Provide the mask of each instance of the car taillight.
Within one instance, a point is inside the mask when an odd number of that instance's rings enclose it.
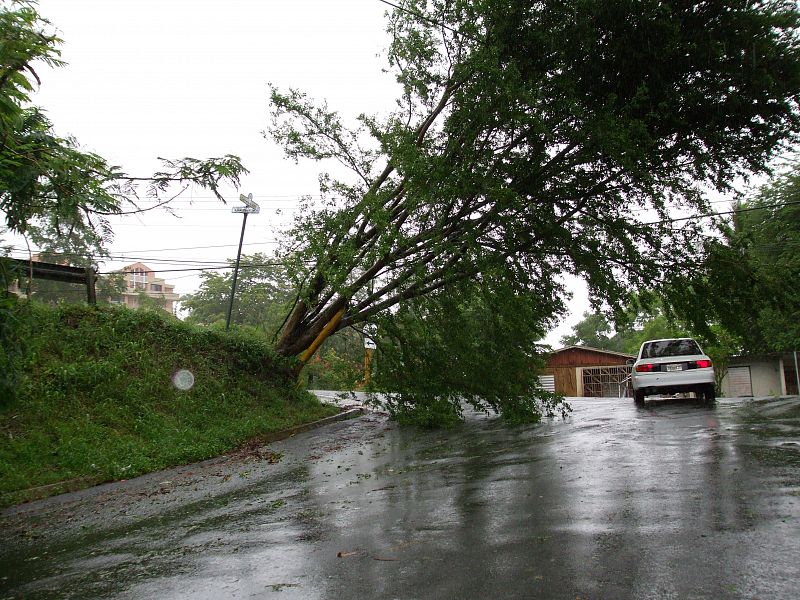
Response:
[[[712,361],[710,360],[700,360],[696,361],[697,368],[708,368],[712,366]]]
[[[650,372],[654,369],[654,365],[650,363],[646,363],[644,364],[640,364],[636,366],[636,371],[639,372]]]

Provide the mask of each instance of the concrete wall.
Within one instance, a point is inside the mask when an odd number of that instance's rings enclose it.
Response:
[[[777,358],[765,358],[750,357],[731,360],[729,367],[749,366],[750,370],[752,392],[753,396],[778,396],[786,393],[783,379],[782,362]],[[727,373],[722,382],[722,397],[730,397],[731,393]]]

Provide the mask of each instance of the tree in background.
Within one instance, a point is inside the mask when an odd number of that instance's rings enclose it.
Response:
[[[606,316],[599,312],[592,312],[588,311],[583,313],[583,319],[574,325],[572,334],[561,337],[561,343],[565,346],[577,345],[620,352],[625,352],[624,345],[619,338],[619,334],[612,335],[613,328]]]
[[[251,327],[272,338],[276,336],[295,296],[294,286],[288,278],[285,267],[273,257],[260,253],[241,256],[234,304],[231,316],[231,324]],[[187,295],[181,298],[182,308],[190,311],[185,320],[196,324],[224,326],[229,304],[235,260],[229,260],[230,271],[219,273],[207,271],[201,275],[202,282],[196,293]]]
[[[228,183],[238,187],[240,176],[246,172],[238,157],[230,155],[204,160],[189,158],[162,161],[162,170],[147,177],[132,176],[109,164],[98,154],[82,151],[75,139],[60,137],[42,109],[31,103],[30,94],[41,82],[38,66],[58,67],[62,65],[59,48],[61,41],[55,34],[53,26],[36,12],[35,3],[22,0],[0,0],[0,208],[5,228],[51,250],[84,257],[105,255],[105,247],[113,235],[107,217],[126,212],[137,212],[168,205],[171,199],[193,184],[209,189],[221,200],[220,185]],[[15,333],[20,312],[15,309],[16,300],[4,294],[8,284],[19,275],[5,263],[0,263],[0,397],[9,398],[15,393],[14,357],[22,352],[22,342]],[[106,295],[100,283],[102,297]]]
[[[622,314],[617,315],[616,321],[612,323],[604,313],[597,311],[584,313],[584,318],[574,326],[572,334],[562,338],[561,342],[565,345],[579,345],[637,355],[643,342],[649,340],[682,337],[692,337],[697,339],[704,351],[711,357],[715,367],[716,384],[719,392],[722,379],[726,374],[730,358],[741,351],[741,341],[717,322],[712,323],[699,332],[691,329],[690,325],[682,321],[673,313],[666,313],[658,301],[644,306],[635,304]]]
[[[31,104],[30,94],[42,81],[36,70],[40,64],[52,67],[62,66],[59,48],[61,41],[55,34],[52,24],[37,13],[33,2],[4,0],[0,6],[0,209],[4,214],[6,227],[11,231],[28,236],[35,242],[47,242],[52,246],[63,245],[66,252],[87,255],[102,255],[106,244],[113,235],[107,217],[129,211],[137,212],[167,205],[177,192],[170,186],[178,183],[185,191],[191,183],[209,189],[221,200],[220,185],[226,182],[238,187],[240,176],[247,172],[236,157],[231,155],[205,160],[186,158],[178,160],[162,160],[163,170],[146,177],[134,177],[109,164],[99,155],[81,150],[75,139],[59,137],[42,109]],[[139,182],[147,184],[143,193],[138,190]],[[170,190],[172,197],[163,197]]]
[[[403,394],[419,405],[442,400],[445,386],[429,386],[413,372],[419,365],[440,382],[465,369],[439,361],[422,331],[437,332],[438,355],[449,356],[449,335],[482,337],[482,319],[492,318],[462,299],[464,284],[474,282],[482,293],[467,293],[467,298],[494,296],[486,307],[524,313],[504,316],[530,321],[539,330],[564,308],[559,274],[566,272],[585,277],[593,297],[621,307],[633,288],[662,288],[676,271],[701,262],[702,229],[695,221],[671,221],[673,210],[708,211],[703,186],[726,191],[738,177],[767,170],[771,158],[797,136],[800,81],[796,5],[789,2],[608,2],[604,1],[514,2],[495,0],[409,0],[391,14],[389,60],[404,91],[396,112],[383,121],[362,115],[359,128],[350,131],[326,105],[316,106],[302,92],[272,90],[273,122],[270,133],[292,159],[336,160],[354,173],[349,182],[321,175],[322,205],[302,215],[288,241],[294,281],[302,290],[278,342],[278,352],[288,356],[303,352],[327,332],[375,320],[396,338],[395,383],[405,374],[418,385]],[[508,388],[491,402],[500,411],[515,404],[519,388]],[[487,370],[501,369],[508,356],[479,349]],[[522,330],[517,341],[527,342],[528,330]],[[659,216],[644,221],[644,210]]]
[[[632,299],[627,309],[616,314],[611,320],[601,311],[584,312],[583,319],[573,327],[573,333],[562,338],[561,343],[565,345],[579,345],[631,354],[637,354],[642,343],[647,340],[691,336],[685,325],[675,319],[674,315],[667,313],[659,301],[648,294],[643,294]]]
[[[692,269],[673,286],[665,288],[670,312],[666,313],[661,304],[645,296],[651,308],[644,311],[630,310],[618,316],[614,327],[601,312],[584,313],[584,319],[575,326],[573,334],[562,338],[562,343],[584,345],[636,354],[643,340],[669,337],[690,336],[697,338],[704,350],[714,361],[718,387],[726,372],[730,357],[743,353],[780,353],[800,348],[800,297],[795,286],[800,279],[800,169],[794,164],[791,169],[763,186],[749,199],[735,203],[731,217],[718,224],[721,236],[705,238],[706,254],[700,269]]]
[[[716,322],[731,336],[738,340],[740,350],[752,353],[781,352],[800,348],[800,296],[797,291],[797,283],[800,279],[800,169],[795,165],[792,170],[764,186],[750,199],[737,204],[730,220],[721,225],[722,237],[706,240],[708,252],[703,271],[694,273],[675,293],[675,304],[689,320],[698,320],[697,313],[704,313],[708,322]]]

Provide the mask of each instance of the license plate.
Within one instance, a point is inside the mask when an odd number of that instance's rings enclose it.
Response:
[[[681,364],[670,364],[666,365],[666,371],[669,372],[682,371],[683,369],[683,365]]]

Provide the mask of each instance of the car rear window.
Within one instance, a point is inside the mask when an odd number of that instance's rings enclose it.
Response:
[[[664,340],[646,343],[643,348],[641,358],[657,358],[687,355],[697,355],[702,353],[697,343],[691,339],[675,339],[673,340]]]

